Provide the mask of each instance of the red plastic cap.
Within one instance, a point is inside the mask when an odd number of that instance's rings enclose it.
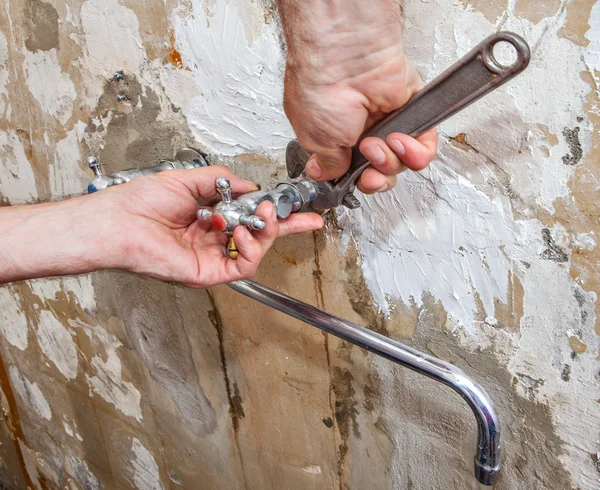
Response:
[[[220,231],[225,231],[227,228],[227,222],[224,217],[220,214],[218,213],[214,213],[211,218],[211,222],[213,227]]]

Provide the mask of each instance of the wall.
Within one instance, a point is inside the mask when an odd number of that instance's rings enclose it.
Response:
[[[532,64],[524,75],[442,126],[439,156],[427,171],[403,175],[393,193],[364,198],[361,210],[333,215],[324,232],[279,240],[259,270],[259,281],[457,364],[483,385],[495,401],[504,425],[504,476],[497,489],[597,489],[600,477],[599,364],[599,162],[600,6],[591,0],[406,1],[406,49],[425,79],[430,79],[495,29],[511,29],[523,35],[533,48]],[[0,381],[3,418],[0,428],[0,479],[6,488],[246,488],[250,489],[371,488],[474,488],[472,465],[476,428],[467,407],[451,391],[250,301],[223,287],[199,292],[119,272],[102,272],[81,277],[30,281],[0,287]],[[263,1],[6,0],[0,22],[0,203],[9,205],[53,199],[81,192],[90,177],[84,157],[97,154],[107,171],[155,162],[187,144],[197,146],[243,175],[267,185],[284,175],[283,150],[292,133],[281,108],[282,56],[273,6]],[[112,77],[123,69],[123,81]]]

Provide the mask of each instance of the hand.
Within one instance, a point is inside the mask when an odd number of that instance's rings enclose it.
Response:
[[[274,206],[269,202],[262,202],[255,213],[266,221],[266,227],[259,232],[251,233],[244,227],[236,227],[233,237],[240,254],[236,260],[226,257],[224,253],[228,237],[221,232],[212,228],[209,222],[197,220],[198,199],[210,199],[216,196],[215,181],[220,175],[230,179],[233,194],[240,194],[259,190],[255,183],[242,180],[220,165],[199,169],[162,172],[153,176],[137,179],[125,185],[101,191],[107,195],[112,191],[121,208],[120,225],[125,240],[121,244],[123,269],[164,280],[176,281],[190,287],[204,287],[249,277],[254,275],[261,260],[277,236],[282,236],[321,228],[324,222],[319,215],[312,213],[293,214],[287,219],[278,222]]]
[[[277,236],[317,229],[324,225],[320,215],[309,213],[292,214],[289,218],[276,222],[272,203],[261,203],[256,214],[264,219],[268,226],[253,235],[241,226],[235,230],[234,237],[239,253],[237,260],[228,259],[224,254],[227,238],[224,234],[211,228],[209,223],[197,220],[198,200],[215,198],[215,180],[219,175],[229,178],[234,194],[258,190],[254,183],[241,180],[224,167],[212,166],[206,168],[186,170],[171,170],[145,177],[89,195],[50,203],[0,208],[0,283],[42,277],[79,274],[102,269],[122,269],[160,279],[179,282],[191,287],[203,287],[248,277],[254,274],[262,258]]]
[[[285,83],[284,106],[301,146],[314,153],[306,168],[307,174],[316,180],[331,180],[344,174],[350,165],[351,149],[364,131],[390,112],[404,105],[423,85],[418,73],[404,54],[402,46],[399,5],[394,1],[365,2],[361,0],[307,0],[303,2],[280,0],[280,8],[288,49]],[[389,190],[395,186],[397,174],[406,169],[421,170],[431,162],[437,150],[437,132],[432,129],[417,139],[398,133],[392,133],[384,140],[372,137],[363,139],[360,150],[373,165],[362,174],[357,187],[365,193]]]

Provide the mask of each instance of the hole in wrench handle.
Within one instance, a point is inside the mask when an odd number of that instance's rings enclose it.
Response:
[[[418,92],[403,106],[391,113],[364,133],[352,150],[352,161],[348,172],[337,180],[321,185],[322,192],[312,204],[313,210],[322,211],[341,204],[345,195],[352,191],[362,172],[371,164],[359,150],[360,143],[365,137],[374,136],[384,139],[391,133],[398,132],[417,137],[502,85],[520,73],[528,66],[530,59],[530,50],[526,41],[518,35],[510,32],[498,32],[485,39],[466,55]],[[516,60],[509,66],[504,66],[497,61],[493,53],[494,46],[501,42],[509,43],[516,50]]]

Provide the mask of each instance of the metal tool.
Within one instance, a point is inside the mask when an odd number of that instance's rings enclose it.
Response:
[[[310,155],[296,140],[289,143],[285,154],[289,180],[279,183],[273,190],[259,191],[242,196],[237,200],[225,199],[211,210],[203,209],[198,212],[199,219],[210,220],[216,228],[230,235],[237,226],[246,226],[252,229],[260,229],[261,224],[254,216],[259,203],[268,200],[274,204],[279,218],[285,218],[295,212],[313,212],[322,213],[341,204],[353,209],[360,207],[360,202],[353,193],[357,182],[364,170],[370,166],[370,162],[363,156],[359,149],[360,142],[367,137],[373,136],[384,138],[392,132],[398,132],[417,137],[521,73],[529,65],[530,51],[526,42],[518,35],[508,32],[499,32],[487,38],[464,57],[417,93],[406,104],[366,131],[352,149],[352,161],[348,172],[337,180],[326,182],[313,182],[302,175]],[[494,47],[500,43],[508,43],[515,51],[515,61],[508,66],[502,65],[494,55]],[[227,179],[220,179],[216,189]]]
[[[475,478],[484,485],[493,485],[497,482],[501,468],[501,432],[499,418],[494,409],[492,401],[484,390],[457,367],[365,328],[329,314],[300,301],[249,280],[241,280],[227,284],[234,290],[266,305],[385,358],[442,383],[456,391],[468,404],[477,420],[478,440],[474,462]]]

